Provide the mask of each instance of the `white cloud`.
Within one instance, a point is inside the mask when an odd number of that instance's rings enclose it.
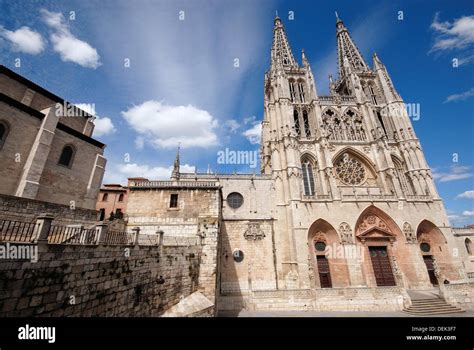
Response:
[[[240,124],[235,120],[233,119],[229,119],[231,120],[228,120],[224,123],[225,127],[229,129],[230,133],[234,133],[240,128]]]
[[[261,123],[256,123],[249,129],[248,129],[241,134],[246,137],[251,144],[259,144],[261,140],[261,135],[262,127]]]
[[[430,28],[435,31],[437,35],[430,51],[431,52],[464,48],[474,43],[474,16],[463,16],[451,22],[447,21],[443,22],[439,22],[439,13],[436,14]]]
[[[474,216],[474,210],[470,211],[463,211],[462,215],[465,216],[469,217]]]
[[[113,17],[99,8],[94,14],[96,21],[91,21],[91,30],[98,34],[95,39],[101,50],[101,54],[108,63],[104,68],[112,82],[120,85],[122,90],[127,93],[131,100],[139,102],[141,98],[163,100],[174,106],[189,105],[198,106],[219,119],[223,125],[225,121],[224,116],[232,115],[236,110],[236,106],[247,109],[251,108],[251,103],[246,101],[255,99],[254,90],[245,88],[243,84],[255,76],[256,67],[267,68],[270,49],[274,8],[276,0],[270,0],[262,2],[256,2],[249,6],[234,6],[230,12],[226,1],[209,2],[204,0],[198,5],[185,9],[185,19],[180,21],[175,1],[149,1],[138,7],[132,2],[122,1],[115,3]],[[123,58],[131,58],[131,67],[127,73],[123,73]],[[234,63],[235,58],[239,58],[240,66],[235,68]],[[124,74],[132,74],[124,84]],[[116,30],[126,24],[126,30]],[[213,23],[210,26],[202,23]],[[246,110],[241,113],[250,113]]]
[[[444,102],[445,103],[458,101],[462,101],[474,96],[474,87],[471,89],[459,94],[455,94],[448,96]]]
[[[474,177],[474,173],[468,171],[472,168],[470,166],[466,166],[452,165],[449,172],[438,172],[434,170],[433,171],[433,177],[437,180],[441,182],[446,182],[464,179]]]
[[[217,137],[214,130],[217,126],[217,120],[205,110],[201,110],[191,105],[185,106],[176,106],[168,105],[158,101],[150,100],[122,112],[123,117],[135,131],[139,133],[147,143],[159,148],[176,148],[180,143],[182,148],[195,147],[208,147],[217,144]]]
[[[107,117],[96,117],[94,124],[95,124],[94,133],[95,136],[101,136],[111,134],[115,132],[116,130],[113,124],[111,119]]]
[[[470,190],[466,191],[456,196],[458,197],[455,198],[465,198],[474,199],[474,190]]]
[[[111,119],[107,117],[100,117],[96,115],[95,104],[87,103],[77,103],[74,105],[81,109],[87,113],[95,116],[94,125],[95,123],[94,131],[93,135],[98,137],[114,133],[116,130],[113,123]]]
[[[146,164],[142,165],[135,163],[126,163],[122,164],[107,166],[104,179],[104,183],[115,183],[126,184],[129,177],[143,177],[152,180],[169,180],[174,166],[164,167],[157,166],[153,167]],[[195,167],[188,164],[180,165],[180,172],[185,173],[192,173],[195,171]]]
[[[13,50],[30,54],[35,55],[40,53],[44,50],[45,46],[45,41],[42,37],[41,34],[32,30],[28,27],[24,26],[20,28],[15,31],[10,31],[0,26],[0,35],[9,41],[10,41],[13,47]]]
[[[75,37],[71,32],[68,25],[66,24],[62,13],[56,12],[51,12],[42,8],[41,12],[45,23],[54,30],[50,37],[54,50],[59,53],[62,60],[72,62],[80,65],[84,67],[96,69],[101,65],[100,61],[100,57],[96,49],[91,46],[90,44]]]

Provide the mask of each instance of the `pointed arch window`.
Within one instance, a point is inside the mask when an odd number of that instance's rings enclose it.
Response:
[[[468,238],[465,239],[465,244],[466,250],[469,256],[473,256],[472,241]]]
[[[395,167],[395,175],[397,179],[404,194],[411,195],[413,195],[414,191],[413,189],[413,185],[411,181],[406,174],[406,170],[401,161],[394,157],[392,157],[393,162]]]
[[[291,102],[296,102],[296,98],[295,83],[293,80],[290,80],[289,83],[290,96]]]
[[[305,102],[305,94],[304,83],[303,81],[299,81],[298,83],[299,101],[303,103]]]
[[[9,132],[9,128],[7,124],[3,122],[0,121],[0,150],[1,150],[5,142]]]
[[[71,145],[66,145],[63,149],[60,156],[58,164],[66,167],[71,168],[72,166],[73,161],[75,153],[75,148]]]
[[[306,110],[303,110],[303,121],[304,125],[305,135],[307,138],[311,137],[310,126],[309,122],[308,113]]]
[[[301,131],[299,119],[299,115],[297,110],[294,110],[293,116],[294,120],[294,127],[296,132],[298,136],[301,136]]]
[[[315,184],[314,180],[313,167],[312,163],[308,160],[302,162],[303,181],[304,189],[304,195],[309,196],[315,195]]]
[[[368,85],[371,99],[373,103],[373,104],[377,104],[378,103],[377,100],[377,96],[375,92],[375,90],[372,84],[370,84]]]

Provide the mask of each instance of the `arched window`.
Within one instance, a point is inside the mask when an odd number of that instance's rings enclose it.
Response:
[[[293,113],[294,121],[294,126],[295,130],[299,137],[300,135],[301,137],[301,130],[299,120],[298,110],[294,110],[294,115]]]
[[[65,166],[70,168],[72,165],[75,151],[73,147],[70,145],[68,145],[63,148],[58,164]]]
[[[9,129],[6,123],[0,122],[0,149],[2,148],[8,135]]]
[[[470,239],[468,238],[466,238],[465,241],[465,245],[467,252],[469,255],[473,255],[472,247],[472,243]]]
[[[119,202],[123,202],[124,198],[124,194],[122,194],[124,193],[120,194],[118,200]]]
[[[296,99],[295,82],[293,80],[289,80],[289,84],[290,96],[291,102],[295,102],[296,100]]]
[[[104,202],[108,200],[108,193],[104,193],[102,198],[102,202],[103,200]]]
[[[310,196],[315,195],[315,187],[314,182],[313,167],[310,161],[307,160],[302,162],[303,181],[304,187],[304,193],[306,196]]]
[[[395,175],[397,179],[404,194],[411,195],[415,194],[414,193],[413,185],[411,181],[406,174],[406,170],[401,161],[396,158],[392,156],[392,158],[395,168]]]
[[[305,96],[304,83],[303,81],[299,81],[298,83],[299,97],[300,102],[304,103],[305,101]]]
[[[305,134],[307,138],[311,137],[310,127],[309,123],[308,114],[306,110],[304,110],[303,113],[303,119]]]

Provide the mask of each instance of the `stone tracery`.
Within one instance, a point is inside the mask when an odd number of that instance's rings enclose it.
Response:
[[[323,123],[322,127],[327,134],[330,140],[339,141],[366,141],[366,133],[363,124],[362,117],[351,109],[348,109],[341,117],[331,109],[327,109],[322,116]]]

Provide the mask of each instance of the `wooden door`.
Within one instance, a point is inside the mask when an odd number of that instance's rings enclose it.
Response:
[[[438,285],[438,280],[435,274],[434,267],[433,257],[430,255],[423,255],[423,258],[429,274],[430,282],[434,285]]]
[[[377,286],[394,286],[396,285],[386,247],[369,247],[369,250],[374,272]]]
[[[330,272],[328,259],[323,255],[318,255],[316,256],[317,260],[318,270],[321,287],[322,288],[331,288],[332,284]]]

